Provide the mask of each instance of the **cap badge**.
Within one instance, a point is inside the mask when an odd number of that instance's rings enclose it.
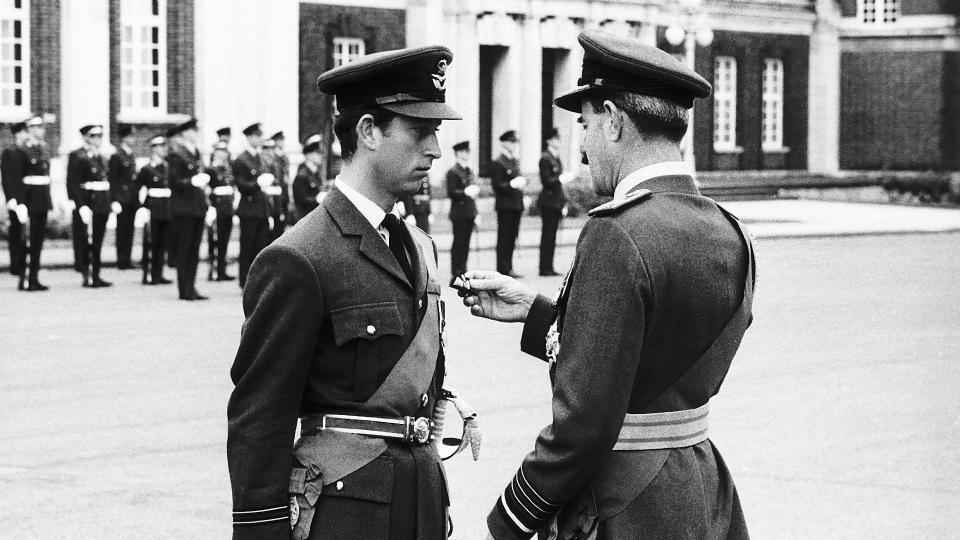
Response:
[[[445,73],[448,64],[446,59],[441,59],[437,65],[437,69],[438,73],[434,74],[431,74],[433,84],[438,91],[445,91],[445,86],[446,78]]]

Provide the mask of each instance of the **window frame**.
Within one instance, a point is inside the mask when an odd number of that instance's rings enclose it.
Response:
[[[764,57],[761,78],[761,127],[761,147],[764,152],[776,152],[784,150],[784,115],[783,117],[785,84],[784,77],[784,63],[781,57]],[[776,81],[769,80],[769,73],[771,66],[775,66],[774,71],[777,77]],[[771,137],[771,128],[773,136]]]
[[[857,0],[856,11],[856,19],[858,23],[867,26],[896,24],[899,21],[902,14],[902,2],[899,0]],[[872,16],[872,20],[866,20],[868,12],[868,7]],[[889,20],[887,13],[891,14]]]
[[[737,58],[730,55],[716,55],[714,59],[714,100],[713,105],[714,109],[713,126],[713,148],[715,152],[722,153],[737,152],[741,150],[737,143]],[[729,113],[729,140],[724,140],[722,126],[719,119],[722,113]],[[728,77],[731,81],[729,85],[720,80],[722,63],[729,61],[731,69]]]
[[[16,46],[20,45],[20,59],[5,60],[0,55],[0,121],[21,121],[32,114],[31,97],[31,33],[30,0],[2,0],[0,4],[0,21],[10,21],[12,35],[16,22],[20,22],[20,37],[5,38],[0,34],[0,47],[10,44],[11,56],[15,54]],[[2,69],[10,67],[11,79],[15,79],[16,68],[20,67],[20,82],[13,81],[8,83],[2,80]],[[16,90],[20,90],[20,104],[4,104],[3,99],[3,93],[6,89],[11,91],[11,101],[15,101]],[[15,7],[19,1],[20,7]]]
[[[119,116],[125,119],[162,120],[168,118],[168,58],[167,43],[168,37],[167,0],[121,0],[119,18]],[[158,104],[142,105],[146,93]],[[137,4],[145,4],[149,7],[137,13],[132,7]],[[129,27],[131,40],[127,42],[127,31]],[[127,70],[131,70],[129,83],[126,76]],[[143,83],[145,76],[151,79],[148,84]],[[150,54],[149,61],[145,61],[144,54]],[[156,15],[152,12],[154,5],[157,9]],[[128,91],[131,102],[127,103]],[[130,53],[128,62],[127,55],[128,48]],[[153,32],[157,34],[154,42]],[[151,35],[146,40],[147,35],[145,31]]]
[[[361,38],[340,36],[342,37],[334,37],[332,43],[332,63],[331,68],[339,67],[348,64],[356,59],[365,55],[365,41]],[[357,50],[355,54],[350,51],[350,46],[356,46]]]

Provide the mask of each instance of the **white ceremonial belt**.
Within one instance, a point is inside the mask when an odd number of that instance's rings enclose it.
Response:
[[[110,191],[110,185],[108,181],[92,181],[83,183],[80,187],[83,189],[91,191]]]
[[[23,183],[26,185],[32,185],[37,186],[50,185],[50,176],[28,175],[23,178]]]
[[[152,198],[167,198],[171,197],[172,193],[171,188],[148,188],[147,195]]]
[[[282,194],[282,188],[279,186],[270,186],[262,188],[262,192],[267,195],[277,196]]]
[[[313,434],[313,432],[330,431],[383,438],[396,439],[415,444],[426,444],[432,441],[430,433],[434,423],[425,417],[415,417],[407,416],[400,418],[385,418],[335,414],[328,414],[318,417],[306,417],[301,420],[301,434]]]
[[[223,196],[233,195],[234,191],[234,186],[218,186],[213,188],[212,192],[214,195]]]
[[[628,451],[679,448],[695,445],[707,439],[709,406],[709,402],[695,409],[678,411],[641,414],[626,414],[614,451]]]

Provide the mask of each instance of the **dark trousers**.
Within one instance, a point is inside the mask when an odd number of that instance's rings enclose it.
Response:
[[[159,220],[151,219],[150,224],[150,247],[151,251],[150,270],[151,277],[155,282],[163,278],[164,260],[164,256],[173,257],[167,251],[169,239],[172,233],[172,223],[168,220]]]
[[[260,251],[270,243],[272,232],[269,227],[269,221],[265,218],[240,218],[240,243],[239,266],[239,285],[243,288],[248,271],[253,260]]]
[[[134,218],[137,208],[135,204],[123,204],[121,213],[117,215],[116,228],[116,238],[117,266],[121,268],[132,266],[131,257],[134,233]]]
[[[456,276],[467,271],[467,261],[470,241],[474,226],[474,218],[452,218],[453,240],[451,248],[451,268],[452,276]]]
[[[562,216],[562,211],[554,209],[541,209],[542,226],[539,256],[539,273],[554,272],[553,260],[555,251],[557,230]]]
[[[199,262],[199,252],[202,239],[204,222],[202,217],[174,217],[174,226],[177,231],[176,261],[178,290],[181,298],[191,296],[195,291],[195,285],[197,269]]]
[[[218,212],[215,225],[217,236],[216,241],[217,275],[222,277],[226,274],[227,256],[227,251],[233,224],[232,215],[225,212]]]
[[[497,220],[498,224],[496,254],[496,263],[497,271],[503,274],[508,274],[513,272],[512,259],[516,241],[518,236],[520,223],[522,214],[521,210],[511,211],[497,211]]]
[[[45,209],[41,211],[29,211],[29,246],[26,245],[26,239],[24,227],[17,218],[15,213],[10,213],[10,226],[8,232],[8,240],[11,256],[10,273],[17,275],[21,274],[27,267],[27,258],[29,254],[29,279],[31,283],[36,282],[40,264],[40,257],[45,236],[48,213]]]
[[[26,256],[24,242],[24,228],[18,219],[15,212],[9,210],[8,214],[9,218],[9,225],[7,233],[8,237],[8,244],[10,259],[9,273],[13,275],[20,275],[24,262],[24,257]]]
[[[281,214],[272,216],[274,221],[273,227],[271,231],[270,241],[280,237],[284,231],[286,227],[286,216]]]
[[[92,244],[88,235],[88,229],[80,217],[79,210],[73,210],[72,237],[75,261],[74,268],[86,277],[91,274],[94,279],[99,278],[101,267],[101,252],[109,214],[93,214],[92,219]]]

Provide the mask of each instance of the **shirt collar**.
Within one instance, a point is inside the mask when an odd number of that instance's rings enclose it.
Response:
[[[627,194],[637,186],[643,182],[652,178],[664,176],[692,176],[692,171],[690,166],[686,162],[674,161],[657,163],[643,167],[631,173],[621,180],[616,187],[614,193],[614,199],[619,200],[626,198]]]
[[[341,191],[344,195],[357,209],[376,231],[380,227],[386,214],[378,205],[348,185],[338,176],[335,180],[335,187]]]

